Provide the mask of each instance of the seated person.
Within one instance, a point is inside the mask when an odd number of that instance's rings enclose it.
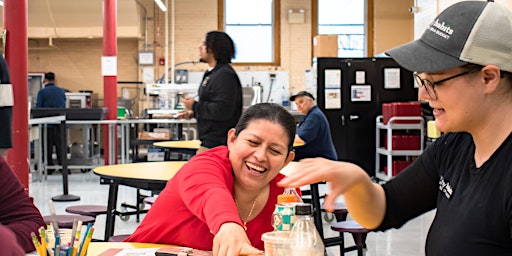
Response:
[[[265,248],[261,238],[262,234],[273,230],[271,221],[278,195],[283,193],[284,189],[275,185],[285,176],[278,172],[294,158],[292,150],[295,133],[295,122],[293,116],[279,105],[272,103],[261,103],[250,107],[242,115],[235,128],[230,129],[228,133],[227,146],[219,146],[199,154],[190,159],[170,181],[160,194],[142,222],[132,235],[125,240],[129,242],[145,242],[180,245],[202,250],[213,250],[214,255],[258,254]]]
[[[297,107],[298,112],[304,115],[298,125],[296,133],[295,141],[299,143],[303,143],[305,144],[294,148],[295,156],[296,161],[306,158],[321,157],[331,160],[337,160],[337,155],[331,136],[329,124],[327,119],[323,112],[315,104],[313,95],[306,91],[302,91],[290,97],[290,101],[294,101]]]
[[[2,255],[11,256],[18,256],[25,255],[24,251],[17,242],[16,237],[12,231],[8,228],[0,224],[0,248],[2,251]]]
[[[28,196],[23,185],[20,182],[3,157],[0,156],[0,200],[2,206],[0,208],[0,224],[14,233],[17,243],[26,252],[30,252],[35,250],[31,236],[31,232],[38,233],[39,227],[46,225],[38,209],[34,206],[32,198]],[[3,240],[5,236],[0,236]]]

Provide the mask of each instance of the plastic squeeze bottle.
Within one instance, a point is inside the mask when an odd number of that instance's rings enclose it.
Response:
[[[286,242],[285,248],[286,256],[323,256],[325,248],[322,240],[312,220],[312,205],[310,204],[304,203],[295,205],[295,214],[296,220],[290,233],[290,235]]]

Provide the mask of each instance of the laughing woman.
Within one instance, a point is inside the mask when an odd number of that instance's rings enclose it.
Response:
[[[296,125],[294,119],[287,111],[277,104],[263,103],[252,106],[244,112],[235,128],[229,130],[227,146],[219,146],[195,156],[168,182],[166,188],[162,191],[139,227],[126,241],[135,242],[145,242],[180,245],[203,250],[213,250],[213,255],[223,255],[255,254],[264,250],[260,235],[272,230],[271,217],[279,194],[284,190],[276,185],[284,176],[278,172],[294,158],[292,149]]]

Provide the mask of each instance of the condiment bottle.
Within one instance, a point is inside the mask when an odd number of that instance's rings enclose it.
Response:
[[[321,237],[320,236],[312,219],[312,204],[295,204],[295,212],[296,220],[290,233],[289,237],[286,242],[285,251],[287,256],[323,256],[325,248]]]
[[[286,188],[283,194],[277,196],[277,203],[274,210],[272,218],[272,225],[275,229],[273,230],[290,231],[295,221],[295,203],[302,201],[296,192],[295,188]]]

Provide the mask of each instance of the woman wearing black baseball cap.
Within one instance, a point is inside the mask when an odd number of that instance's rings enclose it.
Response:
[[[299,186],[324,180],[330,181],[331,191],[325,202],[327,208],[331,210],[336,196],[343,194],[351,216],[364,227],[377,231],[400,227],[410,220],[428,211],[436,209],[436,216],[430,228],[425,247],[426,255],[512,255],[512,148],[512,45],[512,13],[495,2],[475,1],[463,1],[448,7],[430,24],[420,39],[390,50],[386,53],[408,70],[415,71],[415,79],[419,86],[419,96],[432,107],[438,129],[445,133],[405,170],[384,185],[374,184],[361,168],[351,163],[330,161],[319,159],[301,161],[301,167],[281,182],[281,186]]]

